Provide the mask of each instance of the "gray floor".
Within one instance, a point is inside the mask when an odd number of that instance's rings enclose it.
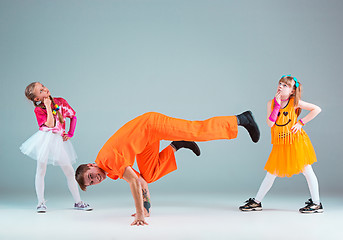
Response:
[[[264,210],[260,212],[242,213],[237,208],[244,200],[241,196],[224,195],[220,194],[203,196],[204,195],[187,195],[183,194],[178,196],[166,195],[154,196],[153,201],[152,216],[146,219],[150,226],[138,227],[129,226],[133,219],[130,215],[133,211],[133,203],[130,196],[112,197],[114,196],[100,197],[91,196],[88,200],[94,207],[94,211],[88,212],[79,211],[71,209],[72,203],[60,197],[50,197],[47,203],[48,209],[47,214],[38,214],[34,212],[35,201],[32,197],[1,200],[0,205],[0,239],[150,239],[257,239],[343,239],[343,209],[339,201],[339,197],[327,197],[323,200],[325,212],[321,214],[298,214],[298,208],[303,206],[303,199],[296,197],[269,196],[264,202]]]

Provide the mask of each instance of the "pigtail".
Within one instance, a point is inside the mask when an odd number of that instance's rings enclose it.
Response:
[[[299,82],[299,86],[294,89],[295,90],[293,95],[294,97],[294,106],[297,106],[301,98],[301,90],[302,86]]]
[[[296,107],[297,107],[301,98],[302,85],[296,78],[296,83],[298,83],[298,87],[297,88],[295,83],[293,86],[294,92],[291,96],[294,100],[293,106]],[[290,86],[292,86],[291,83],[294,82],[295,82],[294,77],[290,76],[285,76],[287,77],[283,77],[280,81],[284,82]],[[297,108],[296,110],[296,114],[299,116],[301,112],[301,108]]]
[[[295,90],[293,95],[294,99],[294,108],[296,105],[297,107],[301,98],[302,85],[300,82],[298,87],[293,86],[295,87]],[[298,116],[299,116],[301,112],[301,108],[297,108],[297,111],[296,112]]]
[[[56,112],[58,116],[59,121],[62,125],[64,122],[63,117],[59,110],[56,109]],[[52,96],[49,96],[50,100],[52,101],[54,107],[56,105]]]

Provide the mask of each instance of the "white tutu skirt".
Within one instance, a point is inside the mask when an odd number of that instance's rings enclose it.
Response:
[[[22,144],[20,148],[21,152],[26,155],[37,161],[42,163],[46,163],[54,165],[60,165],[60,166],[72,164],[76,162],[77,155],[74,149],[70,140],[64,142],[60,133],[54,133],[50,131],[38,131]]]

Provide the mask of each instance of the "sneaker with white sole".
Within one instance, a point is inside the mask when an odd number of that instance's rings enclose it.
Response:
[[[90,205],[81,201],[82,202],[76,203],[74,205],[74,209],[79,210],[89,211],[93,210],[92,206],[91,208]]]
[[[311,197],[306,203],[305,201],[306,206],[304,207],[299,209],[299,212],[304,213],[322,213],[324,212],[321,202],[320,204],[316,204],[312,201]]]
[[[245,200],[245,205],[239,207],[240,210],[243,211],[260,211],[262,210],[262,206],[261,202],[259,203],[255,202],[255,199],[253,198],[251,198],[246,201]]]
[[[44,201],[40,203],[39,203],[36,209],[37,213],[46,213],[47,209],[46,204],[45,206],[45,201]]]

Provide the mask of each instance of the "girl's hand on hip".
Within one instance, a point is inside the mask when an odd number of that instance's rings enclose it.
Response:
[[[70,136],[69,138],[68,134],[65,133],[62,137],[63,137],[63,141],[66,141],[70,139]]]
[[[300,123],[296,123],[291,129],[291,130],[294,134],[301,130],[302,129],[302,125]]]

